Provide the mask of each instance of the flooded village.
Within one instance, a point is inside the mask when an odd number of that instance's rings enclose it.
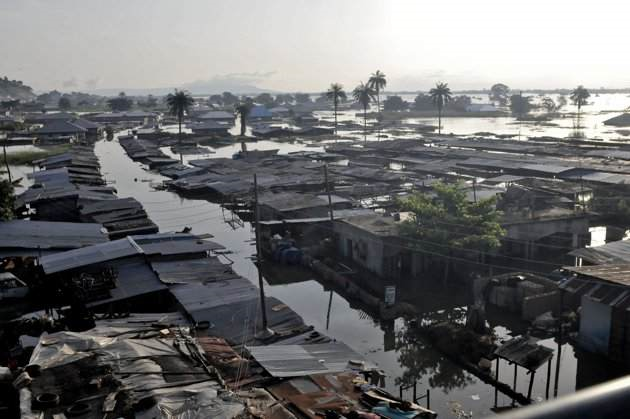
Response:
[[[128,44],[139,46],[130,62],[117,35],[96,39],[103,29],[85,30],[94,15],[76,24],[87,39],[80,39],[64,25],[59,34],[73,45],[102,45],[104,55],[119,47],[120,66],[98,61],[104,78],[86,75],[62,81],[54,70],[31,85],[32,68],[25,66],[23,81],[0,72],[0,418],[188,418],[328,419],[626,417],[630,352],[630,88],[597,86],[584,69],[584,80],[544,78],[546,69],[538,71],[539,79],[469,75],[424,67],[412,78],[391,60],[406,41],[386,52],[375,71],[329,70],[302,57],[304,73],[254,71],[263,52],[278,51],[277,28],[250,34],[259,24],[244,12],[241,39],[252,43],[226,52],[215,42],[228,36],[199,25],[199,13],[190,34],[173,21],[173,39],[168,40],[152,25]],[[189,83],[174,70],[177,88],[149,88],[162,71],[152,59],[180,51],[179,68],[194,66],[188,42],[193,35],[214,44],[223,61],[204,67],[214,79]],[[382,6],[387,38],[412,37],[407,6]],[[310,21],[303,11],[293,11],[304,19],[298,24],[287,14],[285,48],[321,45],[296,28]],[[154,10],[141,10],[157,22],[182,12],[157,1]],[[225,31],[221,16],[235,12],[215,9],[209,21]],[[139,22],[111,16],[123,34]],[[339,46],[358,39],[341,28]],[[331,10],[310,5],[313,19]],[[350,10],[340,4],[334,13],[349,18]],[[123,79],[128,88],[105,89]],[[259,15],[279,13],[275,4]],[[372,59],[354,57],[362,66]]]

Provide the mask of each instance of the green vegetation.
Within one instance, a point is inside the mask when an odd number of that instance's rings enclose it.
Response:
[[[591,96],[587,89],[581,85],[574,89],[570,95],[571,102],[577,107],[577,128],[579,128],[580,122],[581,110],[582,106],[588,105],[587,99]]]
[[[383,103],[383,107],[385,111],[403,111],[407,109],[409,105],[399,96],[395,95],[393,96],[388,96],[386,100],[385,99]]]
[[[177,88],[173,94],[169,94],[166,98],[166,103],[170,114],[177,117],[178,123],[178,140],[179,146],[181,146],[182,140],[182,124],[184,116],[188,113],[190,107],[194,104],[194,100],[188,92],[184,91],[178,91]],[[180,161],[183,161],[183,157],[180,152]]]
[[[337,135],[337,128],[338,106],[340,101],[345,101],[347,97],[342,85],[338,83],[332,83],[326,94],[328,99],[333,102],[334,112],[334,131]]]
[[[449,103],[452,98],[451,91],[447,83],[441,82],[437,83],[435,88],[433,88],[429,91],[429,95],[434,105],[438,110],[438,134],[441,134],[441,123],[442,111],[445,105]]]
[[[30,165],[33,161],[46,158],[55,155],[64,153],[70,149],[70,145],[61,145],[39,150],[34,150],[20,151],[8,154],[6,156],[7,163],[11,165]]]
[[[529,96],[523,96],[521,92],[520,94],[515,94],[510,97],[510,106],[511,112],[515,115],[520,119],[521,119],[526,115],[532,110],[533,106]]]
[[[353,98],[362,105],[364,113],[364,138],[366,141],[367,129],[367,109],[371,102],[374,100],[375,92],[370,86],[365,84],[362,82],[353,90]]]
[[[238,104],[235,108],[235,114],[239,117],[240,121],[240,135],[243,136],[245,135],[247,124],[247,120],[251,111],[252,105],[248,102],[243,102]]]
[[[380,105],[380,91],[386,87],[387,83],[386,79],[386,75],[379,70],[371,75],[368,81],[368,86],[374,90],[375,92],[377,103],[377,111],[380,117],[381,108]]]
[[[4,179],[0,179],[0,221],[6,221],[12,219],[14,215],[13,210],[15,198],[13,185],[9,181]]]
[[[507,106],[509,102],[509,98],[510,88],[506,85],[502,83],[497,83],[491,87],[489,95],[489,100],[501,106]]]
[[[11,98],[17,100],[27,101],[32,100],[35,96],[31,87],[26,85],[21,81],[17,80],[9,80],[6,76],[0,79],[0,97]]]
[[[401,223],[400,232],[402,236],[411,239],[411,243],[421,251],[436,255],[444,259],[444,282],[448,276],[450,267],[450,262],[455,253],[464,254],[471,251],[481,255],[499,248],[505,232],[499,223],[501,212],[496,210],[494,198],[480,200],[476,202],[469,202],[461,183],[449,184],[439,182],[434,185],[435,197],[420,193],[415,194],[400,201],[401,210],[412,213],[411,218]]]
[[[133,105],[133,101],[128,97],[126,96],[125,92],[120,92],[118,96],[110,99],[107,102],[108,106],[110,107],[112,111],[117,112],[127,111],[131,109]]]

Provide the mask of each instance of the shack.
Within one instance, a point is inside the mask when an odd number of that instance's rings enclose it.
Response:
[[[568,296],[564,298],[569,305],[574,306],[578,303],[581,308],[580,313],[578,343],[583,348],[589,351],[601,354],[626,366],[630,366],[630,263],[614,263],[594,266],[572,267],[563,267],[564,271],[569,274],[568,278],[561,286]]]
[[[190,128],[194,134],[203,134],[214,135],[223,137],[231,135],[229,133],[230,126],[226,124],[217,122],[213,120],[206,120],[188,125],[188,128]]]

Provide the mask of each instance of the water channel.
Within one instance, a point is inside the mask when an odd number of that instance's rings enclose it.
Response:
[[[404,337],[405,325],[401,319],[391,324],[381,324],[362,311],[351,307],[350,303],[334,291],[327,290],[313,277],[299,275],[295,278],[282,278],[282,285],[265,284],[266,293],[280,299],[303,317],[304,321],[332,337],[343,341],[381,367],[387,374],[386,386],[389,390],[397,393],[396,379],[408,374],[417,378],[420,393],[431,386],[431,406],[445,417],[449,417],[454,404],[478,417],[491,413],[494,405],[494,389],[443,357],[428,345],[410,345],[397,349],[391,348],[394,334],[398,334],[399,341]],[[204,200],[186,199],[168,191],[156,191],[150,186],[166,179],[162,176],[148,171],[142,165],[131,160],[115,139],[114,141],[99,141],[96,145],[96,153],[100,160],[104,178],[117,189],[120,197],[135,197],[144,205],[149,215],[162,231],[177,231],[187,226],[192,227],[194,233],[211,233],[216,241],[234,252],[229,256],[237,273],[257,283],[257,269],[250,258],[255,251],[253,243],[254,235],[250,223],[239,221],[237,217],[218,205]],[[584,369],[572,346],[567,343],[562,348],[561,365],[557,394],[572,393],[579,384],[578,367]],[[251,149],[279,148],[281,153],[305,149],[303,145],[262,141],[247,145]],[[435,298],[441,298],[445,310],[457,309],[449,299],[450,292],[442,295],[431,294],[430,315],[441,315],[440,304],[436,310]],[[545,392],[545,372],[536,375],[533,394],[534,400],[543,400]],[[214,150],[213,157],[228,157],[240,149],[239,143]],[[516,388],[525,393],[528,379],[521,370]],[[512,383],[512,368],[503,368],[501,375],[502,382]],[[498,406],[511,405],[510,398],[499,393]],[[501,336],[508,337],[509,328],[497,324],[496,331]],[[546,339],[540,343],[557,350],[555,339]],[[421,300],[418,308],[423,311]],[[185,156],[189,158],[199,158],[199,156]]]

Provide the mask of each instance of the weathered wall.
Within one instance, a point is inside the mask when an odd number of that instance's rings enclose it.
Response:
[[[611,326],[611,314],[612,310],[609,305],[600,303],[585,295],[582,298],[579,331],[579,340],[580,346],[587,350],[606,355],[608,354],[609,342]]]
[[[383,266],[384,246],[381,238],[377,236],[348,224],[340,222],[334,222],[334,231],[337,237],[337,251],[345,258],[350,259],[354,262],[378,275],[383,276]],[[351,240],[352,250],[349,249],[349,244],[348,240]]]

